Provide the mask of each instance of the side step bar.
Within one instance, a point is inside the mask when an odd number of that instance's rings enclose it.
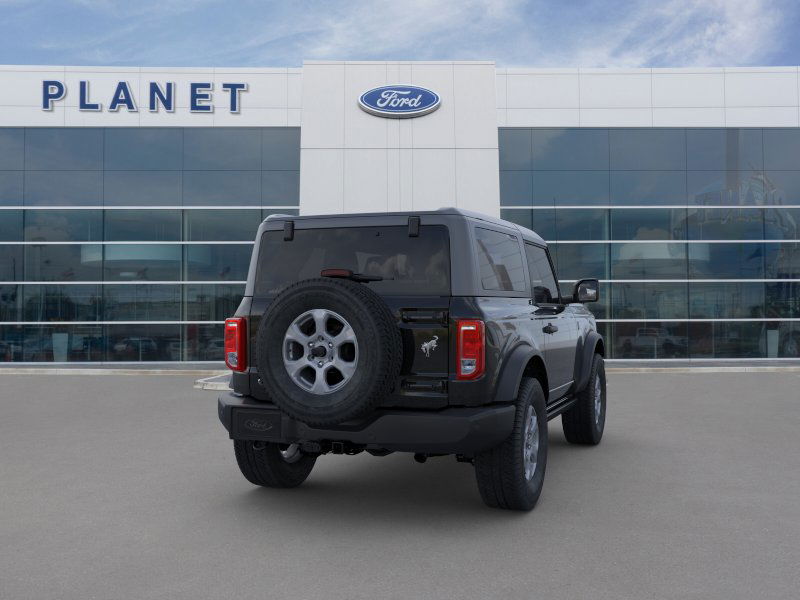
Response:
[[[552,403],[547,405],[547,417],[548,421],[558,416],[573,406],[577,400],[577,397],[573,395],[568,395]]]

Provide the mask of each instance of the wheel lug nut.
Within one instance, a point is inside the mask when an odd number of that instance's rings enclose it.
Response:
[[[321,361],[319,361],[318,364],[319,367],[322,367],[323,366],[323,362]]]
[[[329,348],[333,348],[333,344],[329,342],[328,344]]]
[[[313,342],[309,341],[311,342],[308,342],[308,346],[311,347],[313,347]]]

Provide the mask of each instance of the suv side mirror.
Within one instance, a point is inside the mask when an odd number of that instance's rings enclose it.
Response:
[[[582,279],[575,283],[572,301],[578,303],[595,302],[599,300],[599,281],[596,279]]]

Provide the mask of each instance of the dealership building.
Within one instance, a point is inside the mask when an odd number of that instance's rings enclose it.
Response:
[[[301,68],[168,68],[0,66],[0,361],[21,363],[221,361],[222,325],[241,299],[255,231],[267,215],[391,211],[429,211],[448,205],[498,216],[531,228],[548,241],[563,291],[584,276],[600,278],[602,300],[592,306],[612,359],[788,359],[800,357],[800,74],[797,68],[575,69],[499,68],[492,62],[308,62]]]

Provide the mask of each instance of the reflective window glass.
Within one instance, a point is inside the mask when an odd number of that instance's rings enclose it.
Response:
[[[766,261],[766,278],[775,279],[800,279],[800,243],[768,243],[764,245]]]
[[[793,358],[800,358],[800,323],[796,322],[784,322],[776,324],[772,323],[767,325],[766,336],[768,357]]]
[[[185,286],[185,320],[208,321],[212,320],[221,321],[233,315],[238,307],[244,294],[244,285],[238,284],[233,285],[191,284]]]
[[[608,256],[609,248],[607,244],[588,244],[570,243],[568,244],[549,244],[549,250],[555,261],[558,277],[563,280],[576,280],[586,278],[608,279]]]
[[[181,348],[181,325],[176,325],[148,324],[144,325],[106,325],[106,361],[173,361],[180,360]]]
[[[178,128],[162,127],[122,128],[111,127],[105,129],[104,149],[105,153],[105,168],[109,170],[180,170],[182,166],[183,129]]]
[[[102,211],[98,210],[26,210],[25,215],[24,237],[25,241],[100,241],[102,237]]]
[[[499,155],[499,160],[500,170],[530,170],[532,167],[532,129],[509,129],[501,128],[498,133]]]
[[[105,224],[104,233],[106,241],[177,241],[181,239],[181,210],[105,210]]]
[[[93,206],[102,204],[103,171],[25,171],[24,204],[31,205]]]
[[[686,282],[665,283],[661,282],[655,283],[629,282],[631,283],[615,283],[611,285],[612,303],[612,318],[619,319],[686,319],[688,315],[687,308],[687,286]]]
[[[104,205],[112,206],[180,206],[182,202],[182,171],[105,171],[104,176]]]
[[[153,244],[115,244],[104,246],[104,274],[105,280],[139,280],[162,281],[179,281],[181,268],[181,246],[174,244],[169,245]]]
[[[6,285],[0,285],[0,321],[16,321],[21,320],[22,311],[23,293],[22,291],[24,286]],[[4,338],[0,337],[0,363],[4,360],[4,350],[3,345]]]
[[[300,128],[279,127],[281,128],[264,128],[261,133],[262,145],[262,156],[261,169],[266,170],[293,170],[298,171],[300,167]]]
[[[613,209],[611,213],[611,237],[616,240],[677,240],[686,238],[686,209]]]
[[[207,205],[232,206],[250,205],[259,206],[261,202],[261,171],[183,171],[183,202],[184,206]]]
[[[0,326],[0,362],[21,361],[23,356],[24,326],[15,325]]]
[[[688,209],[688,238],[694,240],[718,240],[722,239],[743,240],[763,239],[764,233],[763,210],[758,208],[693,209]]]
[[[538,304],[550,304],[560,302],[559,290],[547,253],[545,249],[528,243],[526,243],[525,248],[529,273],[531,281],[531,298]]]
[[[687,151],[687,163],[686,168],[690,170],[759,170],[763,169],[762,133],[760,129],[690,129],[686,129]]]
[[[765,249],[763,243],[696,243],[688,244],[689,274],[690,278],[701,279],[727,278],[734,279],[760,279],[764,277],[764,257]]]
[[[648,128],[639,129],[611,129],[609,141],[610,149],[610,168],[617,170],[682,170],[686,168],[686,145],[685,130],[677,128],[664,129]]]
[[[607,129],[537,129],[533,130],[533,170],[607,170],[609,166],[609,133]]]
[[[24,285],[23,290],[23,315],[25,321],[97,321],[103,319],[101,290],[99,285]]]
[[[611,340],[613,356],[619,359],[671,359],[688,357],[689,334],[686,322],[660,322],[655,320],[645,322],[613,323],[611,328],[612,334]]]
[[[23,246],[3,246],[0,255],[0,281],[18,281],[23,280]]]
[[[262,174],[262,206],[277,206],[286,205],[295,206],[299,204],[299,171],[264,171]]]
[[[23,184],[24,176],[24,171],[0,171],[0,205],[7,206],[22,206],[24,203]]]
[[[257,209],[253,210],[207,210],[193,209],[184,211],[184,239],[191,241],[253,241],[261,221],[261,211]]]
[[[96,362],[104,360],[103,344],[104,346],[103,328],[98,325],[69,325],[65,323],[60,325],[32,325],[24,327],[22,341],[22,360],[30,362]]]
[[[135,285],[103,285],[104,315],[104,320],[176,320],[181,320],[181,285],[156,285],[139,284]]]
[[[689,324],[690,344],[690,357],[695,358],[761,358],[765,356],[765,342],[766,324],[762,322],[694,322]]]
[[[261,130],[254,128],[224,127],[212,128],[196,128],[188,127],[183,129],[184,143],[184,153],[183,168],[189,170],[261,170]]]
[[[22,241],[23,237],[23,211],[19,210],[2,210],[0,213],[0,241]],[[0,252],[2,252],[1,247]]]
[[[800,318],[800,282],[771,282],[765,284],[765,294],[766,316],[772,318],[780,317],[795,318]]]
[[[220,361],[224,360],[224,339],[223,324],[201,324],[196,325],[188,325],[184,327],[185,345],[185,360],[192,361]]]
[[[0,128],[0,170],[15,170],[24,168],[24,138],[25,130],[22,128]]]
[[[533,231],[545,240],[556,240],[555,219],[556,211],[552,209],[501,209],[501,218],[515,223]]]
[[[102,246],[95,244],[56,244],[54,245],[28,245],[24,247],[25,261],[25,279],[31,281],[102,281]]]
[[[781,193],[772,182],[765,180],[763,172],[759,171],[687,171],[688,200],[690,204],[707,205],[756,205],[781,203]]]
[[[562,209],[556,211],[556,241],[574,240],[605,240],[609,238],[608,231],[608,209],[588,209],[582,210]]]
[[[610,175],[611,195],[611,203],[615,205],[673,205],[686,203],[686,175],[684,171],[612,171]]]
[[[800,204],[800,171],[777,171],[773,170],[765,172],[763,186],[766,191],[762,194],[764,198],[763,204],[773,204],[777,205],[784,204],[796,205]]]
[[[608,205],[610,201],[610,176],[608,171],[535,171],[533,175],[533,194],[534,204],[542,206],[583,205]]]
[[[690,318],[713,318],[717,319],[734,318],[759,318],[764,317],[765,307],[765,291],[763,282],[743,283],[725,282],[721,283],[695,282],[689,282],[689,304]]]
[[[499,180],[500,184],[500,204],[504,206],[518,205],[527,206],[533,205],[533,189],[532,172],[528,171],[501,171]]]
[[[524,268],[518,238],[509,234],[478,227],[475,229],[476,245],[479,273],[483,289],[497,291],[526,291]]]
[[[686,279],[686,244],[678,243],[654,243],[616,243],[611,245],[611,271],[612,279]]]
[[[252,249],[252,244],[220,245],[197,245],[185,246],[186,260],[185,266],[186,272],[186,281],[223,281],[227,280],[242,281],[246,280]]]
[[[25,129],[25,168],[31,170],[46,170],[50,171],[65,170],[103,170],[103,129],[82,127],[66,128],[37,128],[33,127]]]
[[[763,132],[764,162],[765,169],[790,170],[800,170],[800,129],[796,128],[783,129],[779,128],[765,128]]]

